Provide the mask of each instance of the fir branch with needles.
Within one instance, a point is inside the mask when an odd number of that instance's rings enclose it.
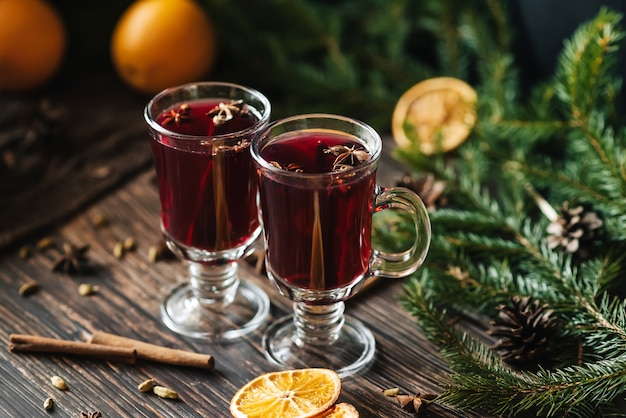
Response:
[[[417,138],[412,146],[397,149],[395,156],[417,173],[429,173],[446,184],[447,207],[431,209],[432,244],[425,266],[407,282],[402,302],[451,366],[452,374],[442,377],[443,391],[435,401],[455,407],[502,416],[520,415],[589,417],[618,414],[618,405],[626,396],[626,255],[626,135],[617,107],[622,82],[616,74],[616,65],[624,35],[621,15],[603,8],[565,43],[552,79],[535,86],[526,98],[519,94],[520,84],[507,43],[498,44],[484,34],[485,24],[471,19],[463,20],[466,45],[477,59],[475,88],[478,92],[477,123],[468,140],[452,154],[428,156],[420,154]],[[556,317],[557,331],[546,340],[548,357],[512,368],[493,349],[493,343],[468,335],[447,320],[450,314],[482,318],[485,327],[508,304],[531,297],[536,301],[531,307],[541,308],[529,326],[535,326],[549,315]],[[390,230],[375,229],[375,237],[381,244],[390,243],[398,247],[411,241],[406,219],[398,217]],[[559,224],[563,233],[571,233],[567,246],[555,246],[549,235]],[[582,252],[582,238],[589,238],[588,254]],[[530,315],[525,304],[521,304],[519,315]],[[490,60],[481,56],[489,49]],[[584,230],[585,222],[593,229]]]

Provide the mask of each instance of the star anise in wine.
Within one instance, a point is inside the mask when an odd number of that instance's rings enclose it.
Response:
[[[63,253],[55,262],[52,268],[52,271],[59,272],[63,272],[67,274],[79,274],[84,272],[86,262],[87,264],[88,259],[86,254],[89,249],[89,245],[75,246],[67,242],[63,244]]]
[[[190,109],[190,105],[186,103],[183,104],[181,104],[177,110],[173,109],[168,112],[164,117],[162,121],[163,125],[167,125],[173,122],[179,127],[182,123],[189,122],[191,119],[189,115]]]
[[[335,145],[324,150],[324,153],[331,154],[336,156],[332,169],[334,171],[344,171],[369,159],[370,155],[365,149],[359,148],[355,145],[350,147],[343,145]]]
[[[279,162],[273,161],[268,162],[273,166],[277,168],[281,169],[298,173],[302,173],[303,172],[303,168],[299,165],[294,163],[291,163],[286,166],[281,166]]]
[[[219,126],[231,120],[236,115],[244,115],[248,114],[248,110],[243,100],[239,99],[240,100],[233,100],[228,103],[221,102],[207,113],[205,114],[213,118],[213,122],[215,126]]]

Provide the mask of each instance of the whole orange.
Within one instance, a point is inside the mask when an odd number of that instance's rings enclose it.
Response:
[[[141,92],[154,94],[166,88],[192,81],[196,81],[208,74],[214,63],[216,52],[216,41],[213,26],[206,12],[194,0],[137,0],[124,12],[114,29],[111,41],[111,57],[117,73],[127,84]]]
[[[66,45],[66,34],[62,19],[50,5],[43,0],[0,0],[0,90],[11,91],[24,91],[36,88],[48,81],[59,69],[63,61]]]

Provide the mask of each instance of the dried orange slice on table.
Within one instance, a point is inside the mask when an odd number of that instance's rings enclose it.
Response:
[[[395,106],[392,118],[392,134],[399,147],[409,147],[413,142],[417,144],[422,153],[429,155],[440,152],[450,151],[462,144],[469,135],[476,121],[475,105],[477,98],[476,91],[468,84],[462,80],[450,77],[438,77],[422,81],[413,86],[402,95]]]
[[[335,405],[341,393],[341,381],[339,375],[333,370],[321,368],[310,368],[271,372],[258,376],[239,389],[233,397],[230,404],[230,411],[234,418],[245,418],[258,417],[271,418],[344,417],[351,417],[351,415],[332,415],[334,408],[341,404]]]

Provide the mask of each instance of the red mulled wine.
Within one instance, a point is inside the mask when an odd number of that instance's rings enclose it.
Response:
[[[344,134],[327,131],[304,131],[285,134],[273,140],[260,151],[260,155],[274,166],[300,173],[296,181],[293,176],[271,175],[276,173],[264,172],[260,179],[261,201],[266,237],[268,265],[273,275],[297,287],[314,290],[329,290],[343,287],[362,277],[368,270],[371,248],[371,225],[375,179],[375,170],[364,176],[349,176],[351,168],[370,157],[361,142]],[[327,173],[313,176],[307,181],[302,180],[310,173]]]
[[[157,123],[173,134],[161,134],[152,143],[160,195],[162,225],[173,240],[185,246],[213,252],[234,248],[246,242],[259,227],[258,211],[256,203],[257,189],[249,149],[252,134],[248,131],[247,136],[225,135],[247,130],[259,121],[259,115],[245,104],[226,101],[204,99],[178,104],[162,112],[156,119]],[[196,137],[181,137],[176,134],[191,135]]]

